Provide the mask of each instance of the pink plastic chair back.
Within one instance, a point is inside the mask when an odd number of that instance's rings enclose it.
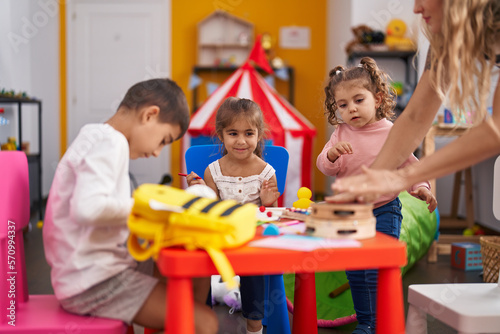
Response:
[[[92,334],[125,334],[128,328],[122,321],[70,314],[62,309],[54,295],[33,295],[29,298],[24,254],[23,229],[29,224],[30,212],[29,178],[27,157],[23,151],[0,151],[0,295],[0,333],[32,334],[67,333]]]
[[[1,272],[0,287],[0,310],[6,310],[10,306],[11,302],[19,303],[28,301],[28,294],[24,253],[23,230],[29,223],[30,213],[29,179],[27,157],[23,152],[17,151],[0,151],[0,268]],[[6,317],[1,317],[4,322]]]

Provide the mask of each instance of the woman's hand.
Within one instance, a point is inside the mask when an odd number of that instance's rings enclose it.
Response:
[[[405,189],[406,181],[400,172],[401,170],[395,171],[370,169],[366,166],[362,166],[362,174],[343,178],[335,181],[332,185],[332,189],[335,195],[325,198],[326,201],[331,202],[340,202],[344,203],[349,202],[373,202],[381,195],[389,193],[398,193]]]
[[[428,205],[428,209],[431,213],[436,209],[437,205],[437,201],[435,197],[430,190],[425,187],[420,187],[410,193],[410,194],[415,197],[421,199],[419,200],[425,201]]]
[[[189,187],[190,186],[197,184],[206,185],[206,184],[203,179],[193,172],[192,172],[186,176],[186,180]]]
[[[276,183],[270,180],[267,180],[263,182],[262,187],[260,193],[261,204],[266,207],[268,207],[273,206],[279,197],[280,195],[278,188]]]

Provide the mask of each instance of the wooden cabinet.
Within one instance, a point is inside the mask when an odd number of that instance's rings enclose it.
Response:
[[[222,64],[235,66],[239,66],[246,60],[253,45],[254,37],[254,24],[221,10],[217,10],[205,19],[198,23],[198,66],[218,66]]]

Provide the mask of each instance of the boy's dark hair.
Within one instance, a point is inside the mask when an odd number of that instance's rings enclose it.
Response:
[[[118,108],[124,107],[130,110],[138,110],[144,107],[153,106],[158,106],[160,110],[159,119],[162,123],[178,124],[182,130],[179,138],[182,137],[187,130],[190,118],[188,105],[185,94],[179,86],[173,80],[166,78],[157,78],[139,82],[130,87],[125,95]]]

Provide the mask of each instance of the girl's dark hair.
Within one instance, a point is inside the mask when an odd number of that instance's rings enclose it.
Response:
[[[137,83],[130,87],[117,109],[123,107],[129,110],[137,111],[143,107],[154,106],[158,106],[160,110],[159,115],[160,122],[179,125],[181,129],[181,133],[178,139],[184,135],[188,127],[190,118],[188,104],[184,93],[180,87],[173,81],[167,78],[156,78]]]
[[[249,99],[232,97],[228,97],[223,102],[217,111],[215,122],[215,130],[217,135],[221,138],[223,137],[223,130],[230,125],[239,117],[244,117],[249,123],[257,128],[258,134],[258,145],[253,153],[262,159],[262,154],[264,146],[264,133],[266,129],[262,111],[257,103]],[[224,149],[224,155],[228,152]]]
[[[329,72],[329,78],[328,83],[324,90],[326,96],[324,104],[325,109],[328,116],[328,122],[334,126],[342,122],[337,116],[336,112],[338,109],[335,98],[335,88],[341,83],[353,80],[359,80],[363,87],[373,93],[374,97],[378,94],[383,99],[376,113],[377,119],[387,118],[392,119],[394,115],[394,108],[396,104],[396,94],[395,89],[391,86],[389,75],[379,69],[375,61],[369,57],[363,57],[360,62],[359,66],[354,67],[347,69],[342,66],[337,66]]]

